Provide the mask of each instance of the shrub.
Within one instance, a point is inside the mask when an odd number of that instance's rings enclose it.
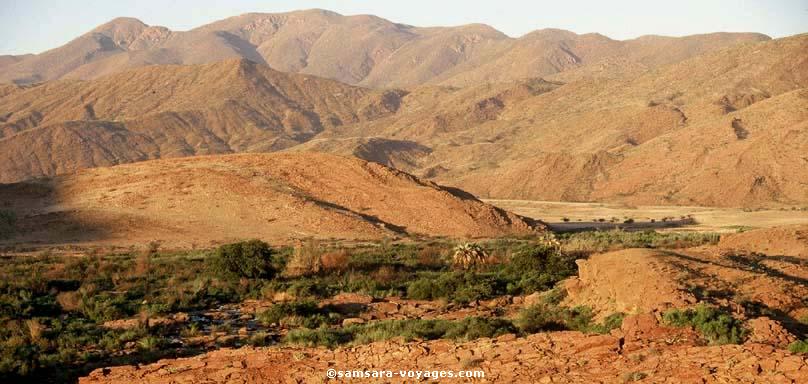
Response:
[[[325,282],[318,279],[304,279],[293,282],[287,289],[286,292],[296,298],[321,297],[329,296],[330,294],[334,293]]]
[[[350,255],[347,251],[343,249],[343,250],[334,251],[325,253],[320,257],[322,269],[326,271],[337,271],[339,272],[347,270],[349,266]]]
[[[450,297],[452,301],[463,304],[479,300],[487,299],[498,295],[498,293],[504,293],[498,280],[491,276],[482,275],[464,274],[460,280],[454,292]]]
[[[333,314],[328,308],[319,308],[315,302],[311,301],[304,302],[288,303],[281,303],[275,304],[268,309],[257,316],[258,320],[265,325],[280,324],[286,320],[295,319],[289,322],[295,325],[301,325],[307,328],[316,328],[324,324],[336,322],[339,318],[338,316],[328,316]]]
[[[138,341],[137,344],[140,349],[146,351],[154,351],[158,350],[165,345],[165,340],[159,337],[155,336],[146,336]]]
[[[444,336],[447,338],[463,340],[467,341],[485,337],[494,337],[508,333],[517,333],[518,329],[514,326],[512,322],[504,319],[498,318],[470,317],[464,319],[450,327]]]
[[[228,279],[250,278],[251,279],[269,279],[274,277],[276,272],[273,263],[273,252],[268,244],[259,240],[249,240],[220,246],[209,260],[211,269],[219,276]]]
[[[374,281],[386,286],[388,286],[395,281],[399,279],[400,275],[394,266],[385,265],[380,267],[372,273],[372,278]]]
[[[322,267],[322,251],[319,242],[313,239],[309,239],[301,245],[295,247],[294,252],[288,264],[286,265],[285,274],[292,277],[306,276],[318,273]]]
[[[417,254],[417,266],[424,267],[432,269],[435,268],[439,268],[445,265],[444,261],[442,260],[441,253],[439,248],[434,246],[428,246],[419,250]]]
[[[401,337],[406,340],[420,339],[427,340],[446,338],[461,340],[470,340],[482,337],[494,337],[502,334],[516,332],[517,330],[510,321],[498,318],[469,317],[459,321],[441,320],[435,319],[423,320],[419,319],[389,320],[359,325],[355,325],[340,329],[321,328],[316,330],[306,329],[291,330],[284,339],[285,342],[312,346],[321,345],[329,347],[348,343],[361,344]]]
[[[796,354],[808,354],[808,339],[804,339],[804,340],[792,342],[788,347],[789,351]]]
[[[356,343],[366,343],[398,337],[402,337],[406,340],[418,339],[429,340],[444,338],[463,340],[470,340],[482,337],[492,337],[502,334],[515,332],[517,330],[510,321],[498,318],[469,317],[459,321],[440,320],[434,319],[427,320],[415,319],[384,321],[372,323],[357,327],[354,331]]]
[[[293,344],[299,344],[307,346],[319,346],[334,347],[340,344],[349,343],[352,339],[352,335],[349,331],[341,329],[332,329],[325,328],[316,330],[308,329],[298,329],[292,330],[284,337],[284,341]]]
[[[502,278],[509,281],[508,292],[514,294],[527,294],[538,291],[542,291],[550,289],[558,282],[577,273],[577,268],[574,257],[566,255],[560,252],[557,246],[550,244],[539,243],[541,244],[531,244],[520,247],[511,257],[508,263],[502,272]]]
[[[589,307],[582,306],[571,308],[562,307],[554,304],[546,298],[540,303],[523,309],[517,317],[515,324],[522,332],[533,333],[548,331],[573,330],[587,333],[606,333],[621,326],[625,313],[615,313],[606,317],[601,325],[593,322],[594,314]]]
[[[432,300],[442,298],[450,298],[454,293],[457,286],[457,280],[454,273],[447,273],[436,276],[432,275],[423,277],[413,281],[407,286],[407,297],[411,299],[420,300]]]
[[[611,330],[616,329],[621,327],[626,314],[621,312],[617,312],[610,315],[605,318],[603,324],[596,326],[595,331],[599,333],[609,333]]]
[[[78,308],[79,312],[89,319],[97,323],[123,318],[133,314],[132,308],[127,308],[129,303],[123,298],[105,293],[94,296],[86,295],[81,297]]]
[[[268,333],[263,331],[259,331],[250,336],[248,340],[248,344],[252,346],[258,347],[270,345],[273,341],[272,336]]]
[[[477,274],[469,272],[454,272],[450,273],[429,274],[413,281],[407,286],[407,297],[416,300],[424,300],[447,299],[461,304],[493,297],[504,292],[505,284],[492,274]]]
[[[565,323],[565,316],[560,308],[555,306],[544,304],[543,303],[524,308],[519,314],[514,324],[522,331],[528,333],[535,333],[545,331],[558,331],[568,329]]]
[[[704,305],[699,305],[692,309],[683,310],[675,309],[668,311],[663,314],[663,321],[669,325],[681,327],[691,326],[703,336],[709,343],[714,345],[727,344],[739,344],[743,342],[748,332],[742,326],[741,322],[733,317],[728,313],[723,312],[716,308]]]
[[[430,300],[434,297],[433,282],[431,279],[425,278],[421,278],[410,283],[407,288],[407,297],[411,299],[418,300]]]

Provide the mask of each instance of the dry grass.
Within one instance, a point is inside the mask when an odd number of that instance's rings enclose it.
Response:
[[[320,257],[320,262],[323,270],[328,271],[339,271],[337,272],[345,271],[349,263],[350,255],[347,250],[342,250],[332,251],[323,253]]]
[[[29,319],[25,321],[25,325],[28,331],[31,341],[35,343],[41,340],[46,328],[38,320],[34,319]]]
[[[385,265],[374,271],[372,275],[373,279],[379,282],[384,284],[388,284],[396,280],[398,275],[396,271],[393,267]]]
[[[323,251],[318,240],[314,239],[309,239],[295,247],[294,252],[286,267],[284,274],[291,277],[296,277],[309,275],[318,273],[323,267],[322,259]]]
[[[417,254],[417,260],[419,265],[427,267],[438,267],[444,265],[443,255],[443,251],[441,248],[430,245],[420,249]]]
[[[72,312],[78,310],[80,302],[79,292],[75,291],[69,291],[67,292],[60,292],[56,297],[57,303],[59,304],[63,311]]]

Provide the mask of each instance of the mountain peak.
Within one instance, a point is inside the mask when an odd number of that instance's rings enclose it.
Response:
[[[140,20],[136,18],[128,17],[117,17],[95,28],[93,32],[102,32],[121,30],[144,29],[150,26]]]

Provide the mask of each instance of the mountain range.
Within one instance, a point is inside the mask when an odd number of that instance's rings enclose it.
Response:
[[[677,38],[650,36],[620,42],[600,35],[545,29],[514,39],[486,25],[428,28],[403,25],[372,16],[342,16],[329,11],[312,10],[277,14],[243,14],[181,33],[147,25],[135,19],[116,19],[56,49],[36,55],[0,57],[0,123],[0,182],[7,183],[74,172],[80,169],[162,158],[245,152],[315,151],[354,156],[400,169],[429,180],[492,198],[622,202],[628,204],[655,204],[739,206],[808,204],[808,34],[772,39],[756,33],[720,33]]]
[[[421,28],[396,23],[370,15],[346,16],[318,9],[276,14],[251,13],[224,19],[185,32],[172,31],[164,27],[150,26],[134,18],[119,18],[102,25],[62,46],[39,54],[19,57],[7,56],[0,60],[0,81],[24,84],[64,78],[89,79],[127,69],[156,64],[204,64],[231,58],[244,58],[284,72],[297,72],[333,79],[348,84],[372,87],[408,87],[426,84],[462,86],[486,82],[515,80],[527,77],[540,77],[618,58],[628,60],[632,65],[645,68],[675,62],[706,52],[742,42],[768,41],[768,36],[754,33],[721,33],[675,38],[648,36],[626,41],[617,41],[598,34],[581,35],[558,29],[538,30],[514,39],[487,25],[473,24],[454,27]]]

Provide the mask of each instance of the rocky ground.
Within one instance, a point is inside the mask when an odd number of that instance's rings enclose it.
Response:
[[[225,349],[190,358],[162,361],[142,367],[130,366],[96,370],[79,382],[86,383],[148,382],[153,383],[246,383],[325,382],[326,369],[409,369],[448,370],[481,369],[487,373],[484,382],[507,382],[544,383],[563,382],[588,383],[632,381],[680,383],[728,382],[795,383],[808,378],[808,364],[805,358],[766,344],[748,343],[743,345],[701,346],[693,332],[660,326],[653,315],[637,315],[626,319],[622,328],[609,335],[585,335],[579,332],[557,332],[536,334],[521,338],[510,335],[458,344],[443,340],[425,342],[396,340],[338,349],[287,347]]]
[[[632,249],[600,254],[579,261],[579,275],[562,283],[568,294],[565,306],[589,305],[600,318],[617,310],[628,314],[620,327],[606,334],[587,334],[575,331],[547,332],[518,337],[512,334],[463,342],[394,339],[362,345],[351,345],[334,348],[293,346],[286,344],[257,348],[222,349],[194,357],[159,361],[150,365],[100,368],[79,381],[85,383],[147,382],[152,383],[238,383],[325,382],[327,369],[379,369],[448,370],[483,369],[486,382],[593,383],[643,382],[670,383],[740,382],[747,383],[798,383],[808,381],[808,357],[788,351],[787,346],[805,335],[808,310],[808,267],[804,253],[808,243],[792,242],[787,255],[768,255],[747,250],[769,237],[769,230],[727,237],[719,245],[677,250]],[[380,299],[354,294],[342,294],[320,304],[353,309],[357,316],[343,320],[343,326],[386,319],[429,318],[458,319],[471,316],[493,316],[514,317],[519,310],[541,301],[541,295],[506,297],[460,305],[442,302],[408,300],[392,297]],[[743,344],[713,345],[691,327],[674,327],[663,321],[665,310],[692,307],[700,303],[729,309],[749,332]],[[269,301],[246,301],[231,310],[234,318],[258,312],[283,296]],[[803,227],[777,231],[802,233]]]

